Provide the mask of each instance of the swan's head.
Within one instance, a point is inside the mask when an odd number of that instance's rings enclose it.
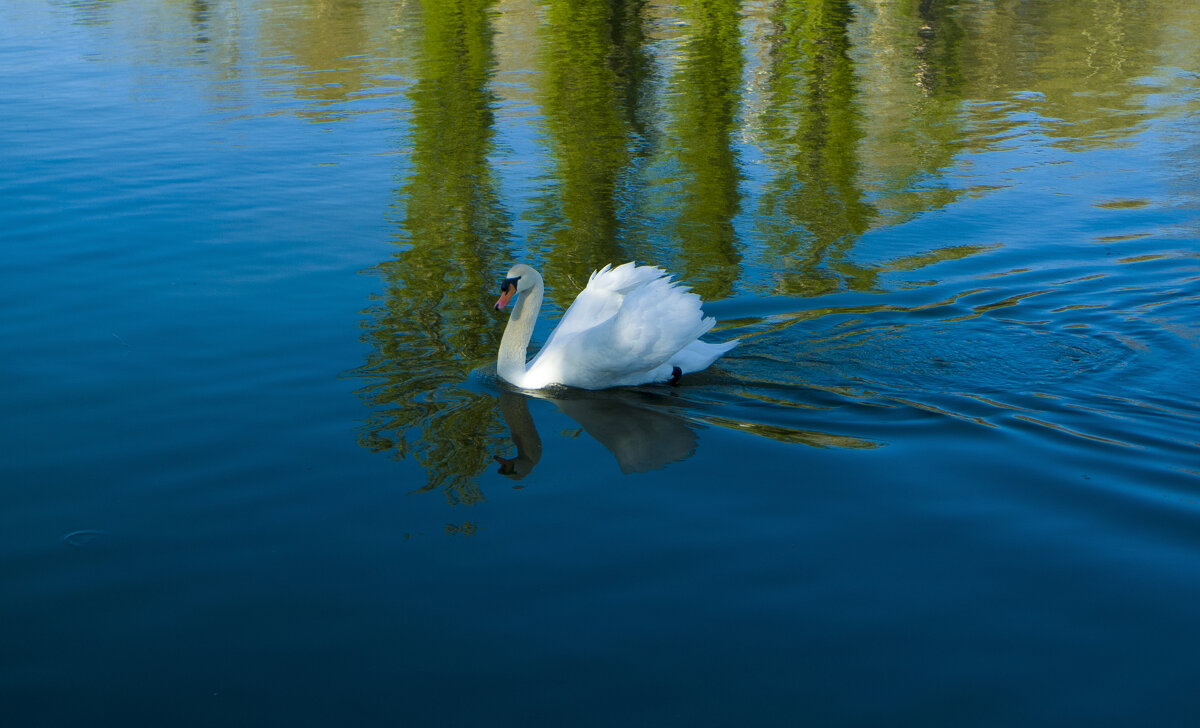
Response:
[[[518,264],[511,267],[500,287],[501,294],[495,305],[496,310],[503,310],[514,295],[530,290],[541,283],[541,277],[533,268],[525,264]]]

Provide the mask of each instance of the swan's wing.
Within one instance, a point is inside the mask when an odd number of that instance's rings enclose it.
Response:
[[[695,371],[703,357],[698,350],[677,364],[672,359],[714,325],[715,319],[703,317],[699,296],[672,282],[664,270],[651,266],[638,266],[628,263],[616,268],[607,267],[593,274],[588,285],[576,299],[527,370],[527,386],[534,388],[556,383],[593,389],[616,385],[645,383],[653,377],[668,378],[671,372],[668,361],[686,371]],[[710,356],[714,358],[728,346],[713,350]]]
[[[564,314],[543,347],[549,348],[585,330],[601,325],[619,312],[627,294],[667,275],[662,269],[652,266],[637,266],[631,262],[613,268],[609,265],[592,273],[586,286]]]
[[[619,378],[623,375],[651,370],[664,364],[675,354],[713,327],[716,320],[702,316],[700,297],[666,278],[659,276],[627,293],[615,315],[588,331],[580,334],[567,341],[571,362],[585,362],[588,369],[602,377]]]

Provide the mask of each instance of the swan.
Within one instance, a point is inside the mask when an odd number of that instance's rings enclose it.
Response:
[[[716,320],[702,315],[700,297],[672,281],[665,270],[652,266],[639,266],[631,262],[615,267],[609,265],[592,273],[584,290],[578,295],[534,359],[526,365],[526,351],[542,303],[544,288],[542,276],[528,264],[516,264],[507,272],[495,309],[501,312],[515,295],[517,298],[498,348],[497,376],[517,387],[533,391],[557,384],[592,390],[657,382],[677,383],[681,374],[702,370],[739,342],[705,343],[697,338],[712,328]]]

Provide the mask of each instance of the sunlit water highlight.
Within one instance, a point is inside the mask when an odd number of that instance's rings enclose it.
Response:
[[[32,0],[0,5],[1,405],[5,414],[1,520],[0,689],[7,725],[148,724],[815,725],[1184,725],[1200,707],[1193,693],[1200,544],[1200,323],[1200,12],[1182,3],[1074,2],[459,2]],[[596,393],[515,394],[495,379],[495,285],[514,259],[538,264],[551,290],[535,339],[540,342],[594,267],[630,259],[662,265],[700,293],[738,349],[681,384]]]

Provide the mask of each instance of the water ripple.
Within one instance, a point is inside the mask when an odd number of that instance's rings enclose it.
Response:
[[[935,284],[915,303],[880,303],[853,294],[792,301],[796,310],[781,312],[787,302],[777,299],[729,302],[742,315],[727,322],[723,335],[737,335],[746,342],[724,365],[742,386],[724,386],[716,401],[736,408],[743,428],[769,435],[769,428],[789,427],[800,432],[822,431],[823,439],[795,437],[790,441],[826,445],[843,437],[858,445],[892,440],[891,427],[909,427],[914,410],[968,426],[1014,431],[1031,428],[1074,441],[1078,447],[1116,447],[1150,451],[1180,463],[1193,456],[1200,406],[1193,400],[1173,401],[1163,395],[1175,388],[1181,373],[1161,363],[1194,359],[1195,330],[1183,316],[1187,300],[1194,300],[1199,289],[1188,251],[1162,250],[1068,267],[1021,267]],[[1135,264],[1162,266],[1152,277],[1128,271]],[[864,406],[882,411],[874,416],[863,414]],[[763,316],[745,315],[757,305]],[[708,423],[729,424],[708,416]]]

